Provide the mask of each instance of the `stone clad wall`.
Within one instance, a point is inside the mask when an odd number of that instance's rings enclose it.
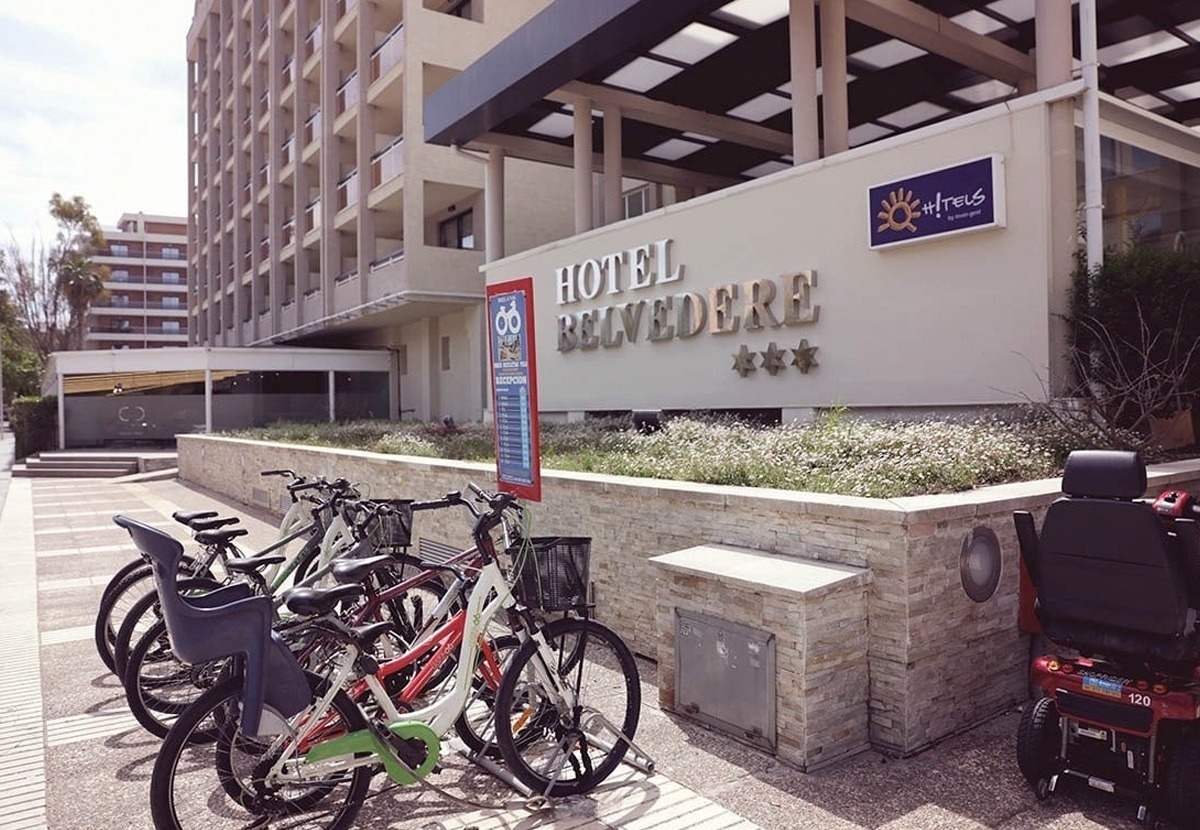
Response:
[[[1042,511],[1060,493],[1057,479],[982,489],[968,493],[884,500],[550,471],[543,471],[543,501],[534,507],[534,535],[585,535],[593,538],[592,574],[598,617],[615,628],[638,654],[654,657],[658,640],[655,617],[659,591],[649,557],[710,542],[870,569],[867,605],[871,743],[878,748],[899,753],[914,752],[947,735],[1001,711],[1025,697],[1029,642],[1017,632],[1018,550],[1011,515],[1014,509],[1033,509],[1040,525]],[[189,435],[178,437],[180,477],[190,482],[251,505],[268,488],[277,507],[283,481],[258,477],[262,469],[288,467],[304,473],[347,477],[375,497],[433,498],[474,480],[486,487],[495,482],[493,466]],[[1000,541],[1003,557],[1002,579],[994,597],[983,603],[972,602],[961,588],[959,559],[965,537],[977,526],[991,527]],[[458,544],[468,542],[470,526],[464,510],[418,513],[413,534]],[[1179,462],[1157,468],[1151,479],[1150,494],[1172,486],[1193,489],[1200,485],[1200,462]],[[735,607],[705,609],[714,616],[737,619]]]

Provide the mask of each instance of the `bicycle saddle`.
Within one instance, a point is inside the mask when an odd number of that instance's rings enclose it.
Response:
[[[199,544],[207,546],[216,545],[222,545],[226,544],[233,539],[242,536],[247,535],[249,531],[244,528],[234,528],[225,530],[213,529],[200,531],[194,534],[194,538]]]

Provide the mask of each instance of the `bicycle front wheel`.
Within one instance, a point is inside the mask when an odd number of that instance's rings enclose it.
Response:
[[[620,763],[638,726],[641,696],[637,666],[632,653],[616,633],[593,620],[567,618],[554,621],[541,630],[548,645],[540,648],[535,638],[524,643],[516,653],[497,691],[495,713],[495,739],[506,764],[515,777],[536,793],[554,797],[586,793],[605,780]]]
[[[204,694],[180,716],[164,741],[154,765],[151,781],[151,812],[156,830],[219,830],[254,826],[341,830],[351,827],[367,795],[372,770],[364,765],[345,768],[345,759],[334,759],[324,764],[305,764],[292,739],[286,736],[255,738],[241,731],[242,677],[228,678]],[[330,736],[367,727],[363,713],[340,690],[321,719],[322,734]],[[322,694],[325,682],[309,674],[315,700]],[[277,774],[271,773],[280,757],[289,757]],[[216,741],[194,740],[197,735],[216,735]]]

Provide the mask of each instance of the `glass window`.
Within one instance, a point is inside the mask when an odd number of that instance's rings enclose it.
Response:
[[[439,247],[474,250],[475,244],[473,229],[473,215],[471,209],[441,222],[438,227]]]
[[[164,333],[178,333],[180,330],[180,321],[172,321],[168,320],[163,322],[162,327]]]
[[[120,244],[110,244],[110,253],[112,256],[125,257],[129,256],[129,249],[128,245]]]
[[[292,372],[282,371],[244,372],[214,372],[213,394],[222,396],[220,401],[213,400],[214,429],[222,430],[264,425],[278,421],[321,422],[329,419],[328,372]]]
[[[449,371],[451,367],[450,363],[451,349],[451,342],[449,336],[442,336],[440,341],[441,361],[441,369],[444,371]]]
[[[163,273],[162,278],[162,282],[166,284],[181,284],[181,277],[180,272],[168,271]]]
[[[1178,249],[1200,244],[1200,169],[1150,151],[1103,136],[1101,146],[1103,173],[1102,195],[1105,245],[1126,245],[1134,242]],[[1077,183],[1080,205],[1084,200],[1082,132],[1078,130]]]
[[[162,258],[172,260],[178,260],[180,257],[180,251],[178,248],[168,247],[162,249]]]
[[[649,185],[645,185],[634,190],[627,192],[623,195],[624,209],[624,218],[630,218],[642,215],[650,210],[650,189]]]
[[[172,296],[162,298],[162,304],[163,308],[179,308],[181,305],[180,298]]]
[[[388,417],[388,391],[389,375],[385,372],[336,372],[334,376],[335,384],[335,420],[383,419]]]
[[[123,270],[115,270],[111,272],[112,279],[117,282],[125,282],[129,281],[129,271],[121,269]]]

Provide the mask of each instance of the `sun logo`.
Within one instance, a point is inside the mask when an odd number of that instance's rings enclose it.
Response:
[[[877,213],[877,218],[882,222],[877,228],[877,232],[882,232],[889,229],[894,231],[907,230],[914,233],[917,229],[913,220],[922,216],[919,208],[921,201],[920,197],[914,198],[913,191],[902,188],[897,191],[890,192],[888,198],[881,200],[882,210]]]

